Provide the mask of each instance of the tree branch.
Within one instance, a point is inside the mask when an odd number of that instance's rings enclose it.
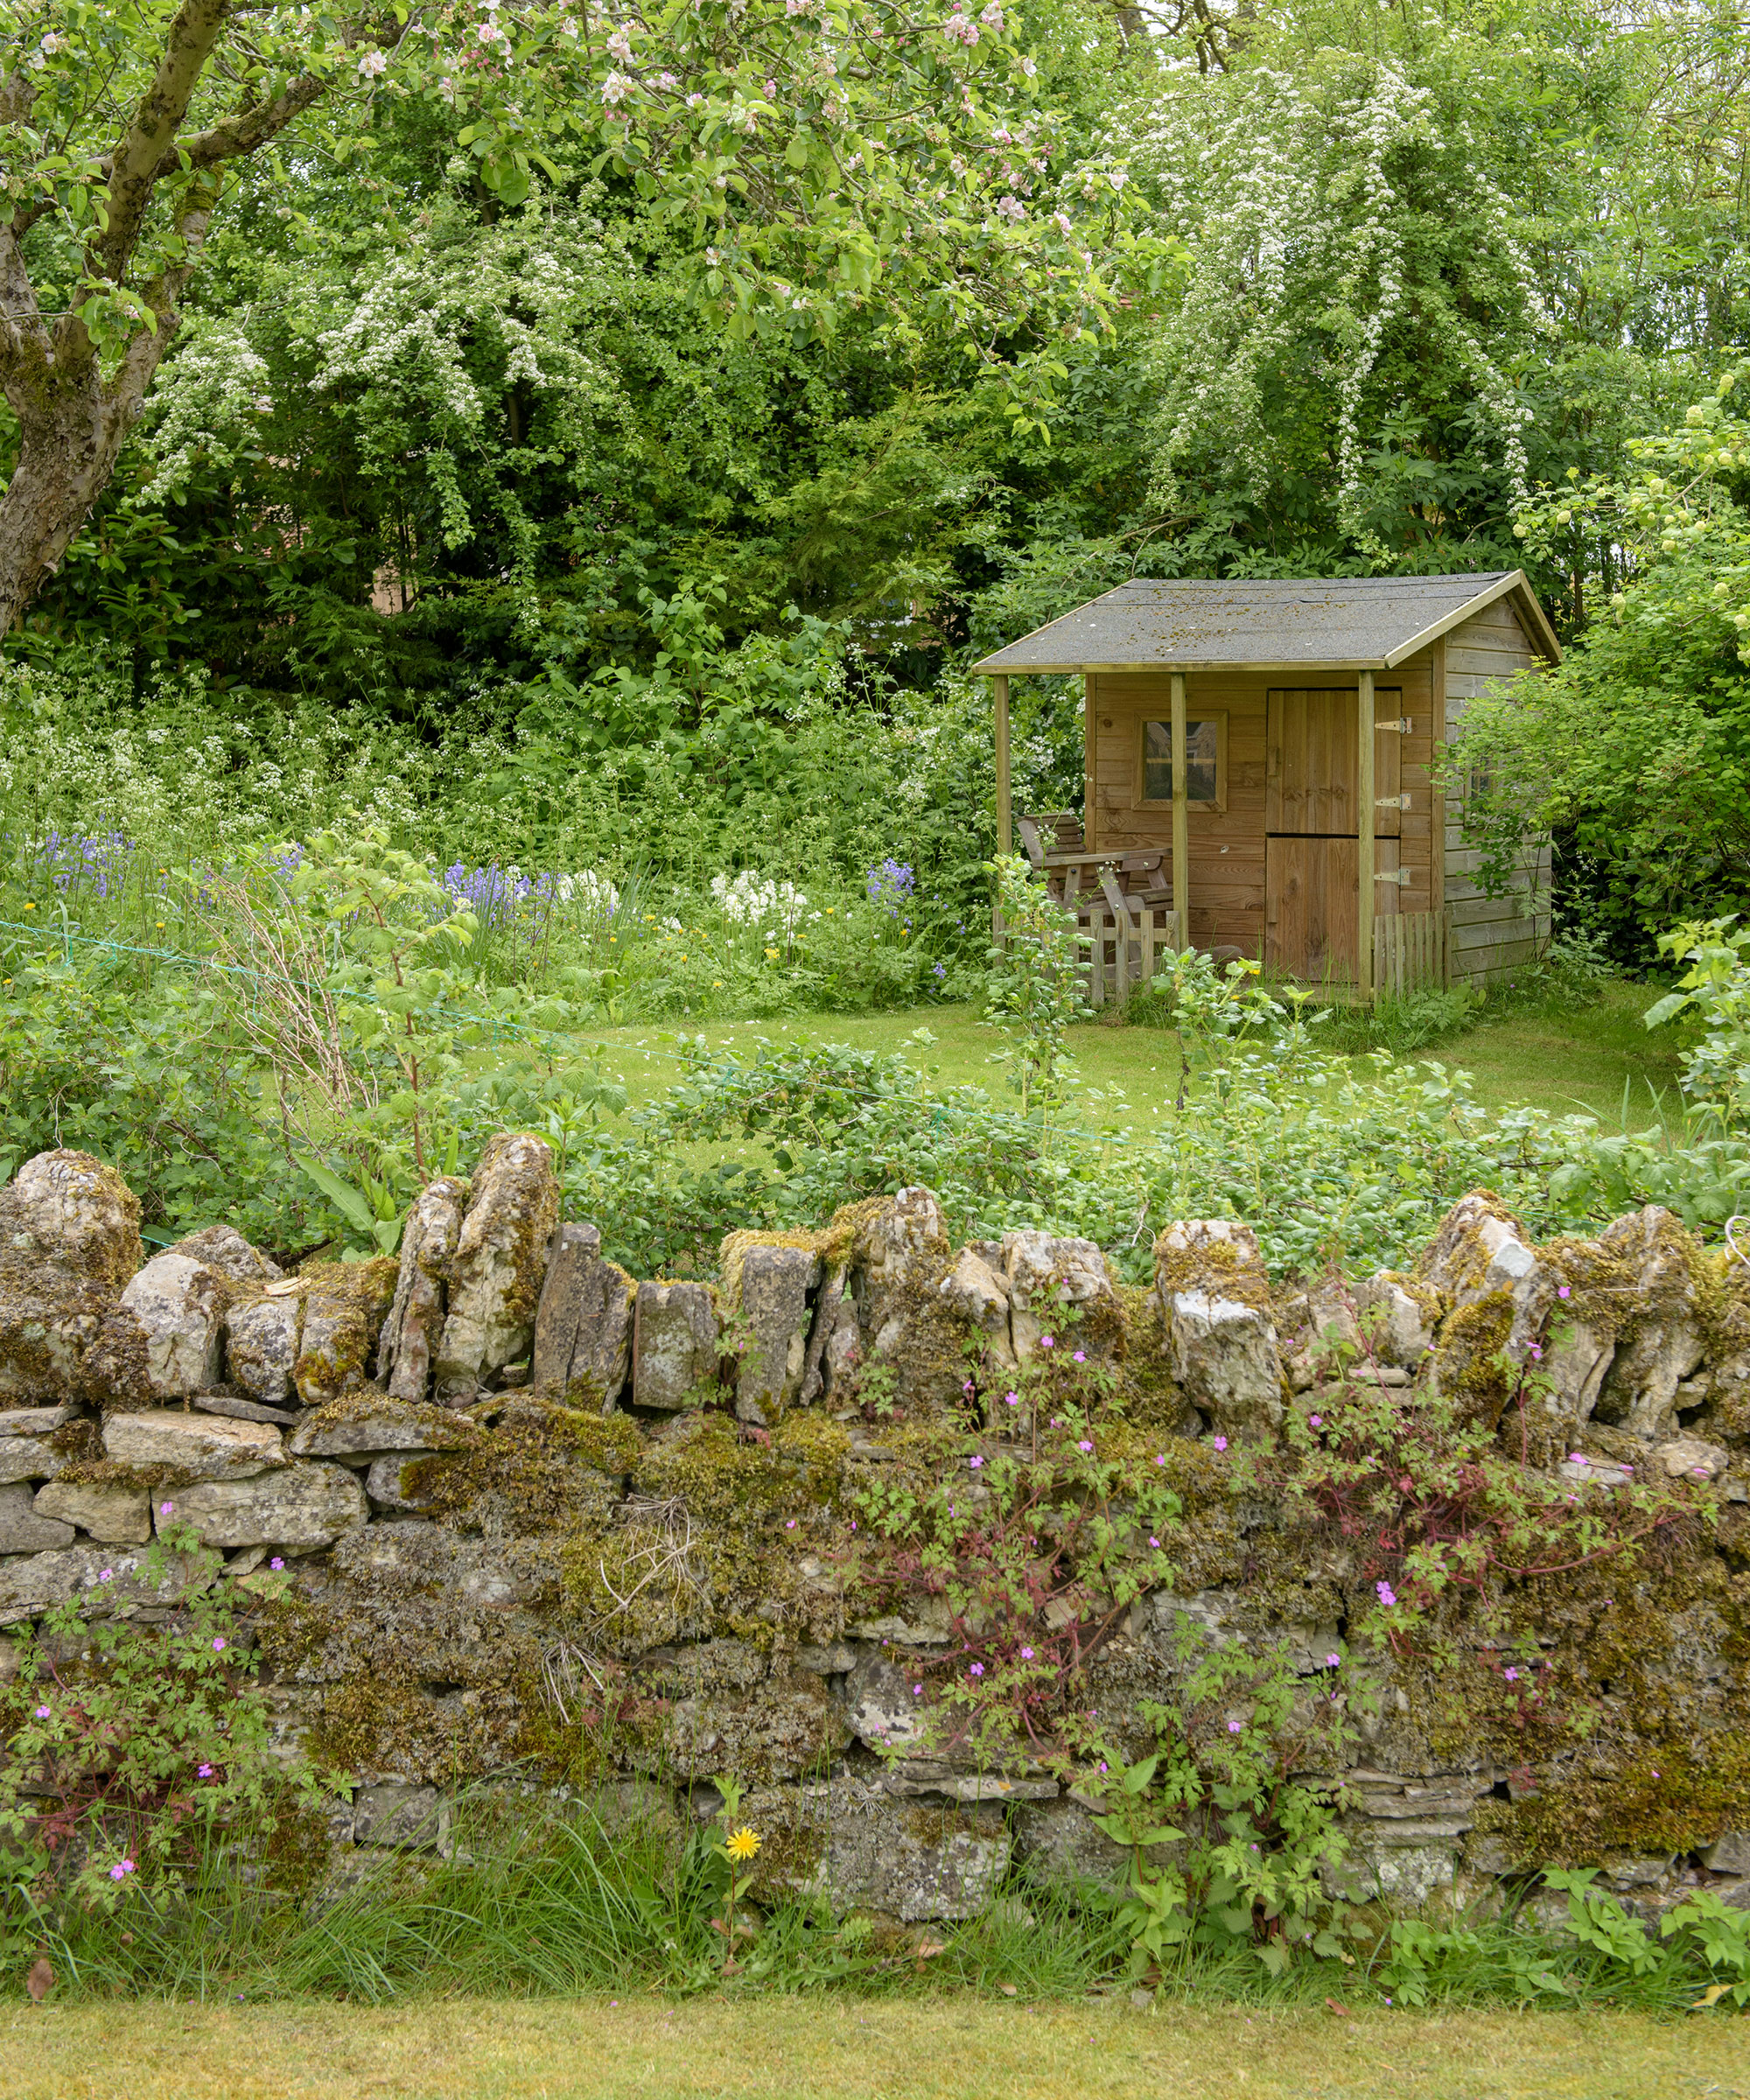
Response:
[[[163,59],[130,125],[110,157],[107,228],[90,244],[90,258],[101,274],[119,284],[137,240],[164,164],[179,165],[175,136],[229,11],[230,0],[184,0],[170,30]]]

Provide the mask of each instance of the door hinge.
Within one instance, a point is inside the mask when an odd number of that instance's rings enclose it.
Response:
[[[1376,719],[1374,725],[1376,732],[1384,731],[1404,734],[1412,733],[1413,719],[1408,717]]]
[[[1409,790],[1397,794],[1376,798],[1375,807],[1382,808],[1395,808],[1404,811],[1409,810],[1411,805],[1411,797]]]
[[[1411,872],[1406,868],[1394,871],[1376,872],[1374,878],[1376,883],[1388,883],[1402,887],[1410,886]]]

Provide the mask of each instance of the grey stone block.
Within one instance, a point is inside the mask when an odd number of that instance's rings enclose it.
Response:
[[[73,1524],[43,1516],[34,1509],[32,1491],[27,1483],[20,1482],[0,1487],[0,1554],[32,1554],[72,1544],[75,1535]]]
[[[294,1369],[299,1354],[304,1317],[304,1295],[295,1292],[283,1294],[263,1293],[234,1299],[225,1312],[225,1362],[229,1379],[254,1403],[271,1406],[295,1400]]]
[[[555,1237],[536,1321],[530,1382],[536,1390],[610,1412],[621,1398],[630,1373],[636,1284],[619,1265],[600,1257],[600,1235],[593,1224],[570,1223],[561,1227]]]
[[[230,1294],[228,1279],[220,1270],[176,1250],[165,1250],[146,1264],[121,1292],[119,1309],[131,1315],[144,1334],[145,1374],[149,1393],[158,1398],[180,1397],[219,1384],[221,1379],[225,1311]]]
[[[453,1260],[458,1246],[469,1189],[467,1181],[446,1177],[433,1181],[415,1199],[404,1227],[395,1297],[379,1340],[378,1373],[392,1396],[417,1401],[429,1396],[432,1363],[441,1346]]]
[[[145,1491],[109,1485],[51,1482],[38,1489],[32,1503],[37,1516],[74,1526],[103,1543],[144,1544],[150,1540],[152,1529],[149,1497]]]
[[[344,1532],[366,1523],[369,1513],[365,1492],[353,1471],[340,1464],[295,1462],[249,1480],[209,1480],[165,1492],[158,1500],[158,1522],[185,1522],[192,1524],[203,1544],[226,1550],[263,1544],[305,1550],[329,1546]]]
[[[17,1435],[0,1437],[0,1484],[52,1479],[69,1462],[52,1448],[47,1435]],[[34,1413],[52,1410],[25,1410]]]
[[[464,1404],[505,1368],[528,1357],[551,1241],[558,1221],[558,1191],[551,1150],[544,1140],[529,1133],[496,1137],[487,1144],[474,1175],[454,1255],[450,1258],[447,1311],[433,1368],[435,1396],[446,1404]]]
[[[672,1410],[701,1404],[701,1389],[709,1388],[717,1376],[719,1341],[715,1306],[710,1288],[703,1283],[642,1281],[637,1284],[633,1347],[633,1399],[640,1406]]]
[[[447,1830],[448,1815],[437,1788],[386,1783],[361,1788],[354,1797],[353,1807],[353,1836],[356,1844],[418,1850],[437,1850]]]
[[[805,1362],[809,1320],[808,1298],[820,1278],[819,1258],[808,1250],[780,1245],[756,1244],[746,1247],[740,1257],[736,1311],[746,1332],[737,1383],[736,1410],[740,1418],[759,1424],[771,1422],[799,1396]]]

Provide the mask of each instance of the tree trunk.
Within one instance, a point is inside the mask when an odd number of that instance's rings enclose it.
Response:
[[[18,461],[0,502],[0,637],[7,634],[45,580],[56,572],[64,554],[113,472],[122,443],[138,412],[145,379],[129,398],[111,399],[93,368],[81,386],[73,375],[59,382],[51,369],[35,399],[11,402],[22,428]]]

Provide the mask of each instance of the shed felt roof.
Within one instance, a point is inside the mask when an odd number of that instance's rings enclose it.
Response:
[[[1139,579],[1126,583],[988,656],[973,668],[980,673],[1137,668],[1390,668],[1497,598],[1510,598],[1533,648],[1554,662],[1560,657],[1557,640],[1522,570],[1457,575],[1298,579]]]

